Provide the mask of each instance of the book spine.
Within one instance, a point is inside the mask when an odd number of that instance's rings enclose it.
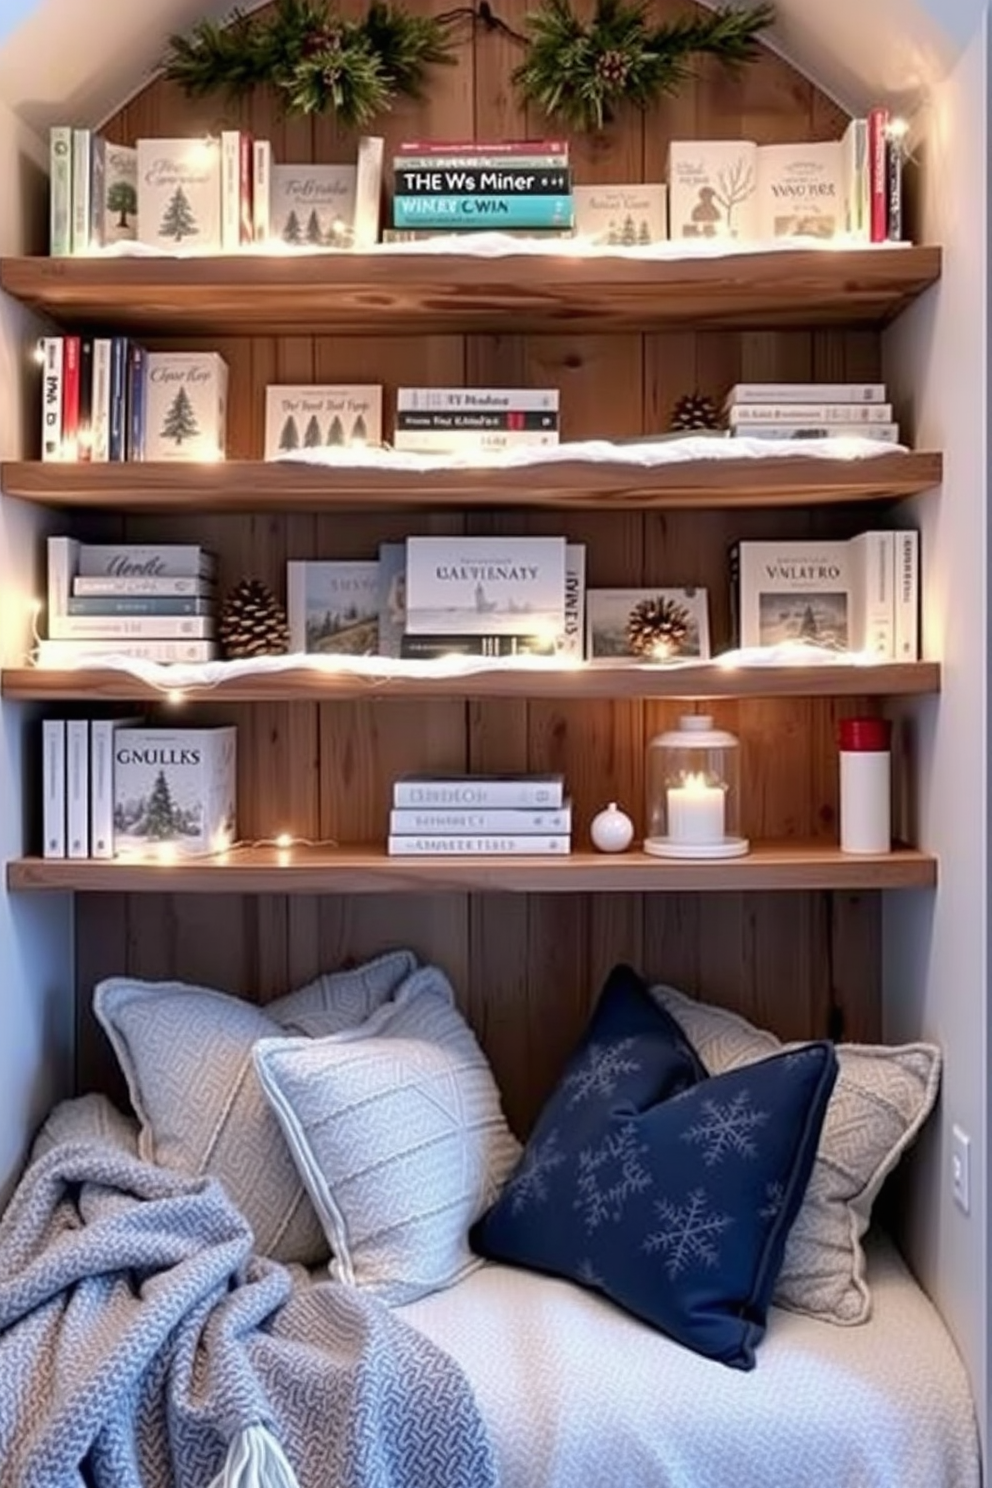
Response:
[[[585,621],[585,544],[567,543],[565,553],[565,585],[564,628],[557,654],[572,659],[582,660],[584,655]]]
[[[446,412],[439,410],[412,411],[404,410],[396,412],[395,429],[456,431],[497,430],[518,432],[525,431],[554,431],[558,429],[558,414],[554,412],[543,412],[527,410],[511,410],[492,412]]]
[[[100,136],[94,134],[91,138],[90,216],[88,230],[89,247],[99,249],[105,245],[106,158],[106,141]]]
[[[78,460],[79,448],[80,388],[80,371],[81,341],[79,336],[71,335],[64,338],[62,430],[63,459],[70,461]]]
[[[76,539],[60,536],[50,536],[47,540],[47,611],[49,634],[53,623],[61,620],[68,614],[68,605],[74,574],[79,562],[80,545]]]
[[[396,196],[410,197],[495,195],[501,197],[526,199],[551,195],[570,195],[572,188],[571,172],[567,169],[543,169],[514,166],[495,168],[459,168],[444,165],[431,167],[400,167],[395,170],[394,189]]]
[[[110,457],[111,364],[112,343],[109,338],[97,338],[93,344],[92,411],[92,459],[96,462],[107,462]]]
[[[248,133],[242,132],[240,136],[239,167],[239,240],[241,245],[251,244],[254,240],[254,204],[253,139]]]
[[[208,641],[141,641],[129,640],[123,644],[119,641],[42,640],[39,644],[39,666],[58,668],[76,666],[82,657],[124,654],[131,658],[166,663],[206,663],[217,658],[217,645]]]
[[[539,197],[469,196],[393,197],[393,219],[395,227],[447,225],[467,229],[514,227],[570,227],[573,222],[573,203],[570,195],[548,195]]]
[[[352,234],[352,243],[355,250],[364,251],[378,242],[380,229],[384,151],[384,138],[377,136],[364,136],[358,142],[355,197]]]
[[[113,805],[113,762],[114,734],[117,723],[113,720],[93,720],[90,727],[90,783],[91,851],[94,859],[111,859],[114,853]]]
[[[526,635],[465,634],[405,634],[400,641],[400,656],[405,659],[434,659],[449,655],[466,655],[493,658],[504,658],[518,656],[553,656],[557,653],[554,641]]]
[[[43,368],[42,381],[42,461],[60,461],[63,457],[62,431],[63,425],[64,376],[64,337],[43,337],[41,344]]]
[[[405,229],[387,228],[382,231],[381,239],[384,244],[410,243],[431,240],[452,235],[450,228]],[[505,237],[519,239],[558,240],[574,238],[573,228],[501,228],[501,234]]]
[[[239,131],[225,130],[221,133],[221,248],[224,253],[234,252],[240,247],[241,191],[241,136]]]
[[[144,349],[133,342],[129,344],[127,376],[127,460],[143,462],[145,456],[146,418],[146,363]]]
[[[43,787],[43,857],[48,858],[66,858],[66,725],[62,720],[44,720],[43,725],[42,745],[43,751],[42,767]]]
[[[894,612],[894,535],[890,530],[864,533],[855,542],[856,550],[860,550],[861,563],[858,577],[860,634],[855,636],[852,649],[866,651],[879,661],[890,661],[895,657]]]
[[[900,442],[899,427],[896,423],[882,424],[861,424],[831,425],[756,425],[732,429],[733,436],[739,438],[800,441],[830,438],[856,438],[895,444]]]
[[[66,727],[67,826],[67,857],[72,858],[88,858],[90,850],[89,839],[89,723],[85,720],[70,720]]]
[[[732,407],[728,414],[731,427],[765,423],[786,423],[810,425],[888,423],[893,421],[891,403],[833,404],[821,402],[805,404],[794,403],[746,404]]]
[[[569,148],[567,140],[536,140],[488,142],[482,141],[402,141],[397,148],[397,159],[406,159],[412,156],[422,156],[429,159],[435,159],[439,156],[453,156],[471,159],[483,156],[503,159],[509,156],[550,156],[567,158]]]
[[[519,411],[558,411],[560,394],[556,389],[421,388],[399,387],[396,393],[397,413],[426,410],[464,413],[471,412],[500,412],[512,409]]]
[[[72,161],[72,254],[86,254],[90,247],[90,228],[92,216],[92,132],[88,129],[76,129],[72,131],[73,150]]]
[[[73,596],[68,599],[68,615],[74,617],[167,616],[171,617],[212,615],[214,608],[212,601],[188,596],[164,597],[118,596]]]
[[[559,439],[558,432],[480,430],[475,432],[465,431],[419,430],[399,428],[395,431],[393,445],[397,451],[428,454],[449,454],[482,450],[495,451],[528,447],[545,447],[558,445]]]
[[[64,126],[55,126],[50,129],[49,140],[50,182],[49,231],[50,255],[54,257],[69,256],[72,251],[72,167],[73,155],[72,128]]]
[[[875,243],[883,242],[887,239],[888,219],[887,142],[889,114],[886,108],[875,108],[870,111],[868,118],[869,178],[870,192],[870,242]]]
[[[463,780],[441,781],[407,779],[394,781],[393,790],[393,808],[422,808],[426,807],[461,808],[505,808],[559,810],[564,804],[563,781],[556,779],[495,780],[484,777],[467,777]]]
[[[550,836],[569,834],[572,828],[571,807],[567,804],[559,811],[528,811],[523,809],[437,810],[394,809],[390,812],[389,835],[404,837],[427,835],[449,836],[453,835],[474,836],[489,834],[508,834],[512,836],[530,836],[542,834]]]
[[[126,580],[181,578],[190,579],[213,578],[216,568],[214,554],[196,544],[168,544],[160,545],[123,543],[119,544],[83,544],[79,546],[78,572],[81,577]]]
[[[82,337],[80,345],[79,386],[79,419],[77,445],[78,457],[79,461],[90,462],[93,458],[93,408],[94,386],[94,341],[88,337]]]
[[[867,404],[887,402],[885,384],[842,383],[838,384],[808,383],[760,384],[739,384],[732,388],[726,400],[727,407],[745,404],[789,403]]]
[[[917,661],[920,653],[919,617],[920,597],[919,531],[914,530],[899,530],[894,533],[895,554],[894,559],[895,653],[897,661]]]
[[[270,141],[255,139],[253,143],[253,184],[252,191],[253,235],[255,243],[264,243],[269,240],[271,229],[271,188],[272,146]]]
[[[128,341],[123,337],[113,337],[111,343],[109,458],[112,462],[121,462],[127,459],[127,426],[128,418],[127,371],[129,358]]]
[[[213,617],[133,616],[67,616],[50,618],[48,638],[67,640],[131,640],[175,640],[179,639],[210,640],[215,636],[215,621]]]
[[[865,242],[870,241],[870,189],[868,163],[868,121],[863,118],[852,119],[844,136],[845,225],[848,234],[854,241]]]
[[[886,236],[889,241],[903,241],[903,141],[899,138],[888,138],[886,155],[887,215],[887,225]]]
[[[207,580],[180,577],[170,578],[148,577],[128,578],[77,576],[72,582],[72,595],[77,598],[114,598],[126,596],[154,599],[181,597],[200,599],[212,599],[215,595],[215,586]]]
[[[388,841],[388,855],[395,856],[481,856],[568,855],[571,850],[571,838],[566,835],[531,835],[517,836],[492,834],[464,836],[389,836]]]

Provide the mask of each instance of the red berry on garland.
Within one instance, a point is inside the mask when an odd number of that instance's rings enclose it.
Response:
[[[595,66],[597,77],[609,89],[619,89],[624,86],[629,76],[631,64],[630,59],[623,51],[612,49],[603,52],[597,60]]]

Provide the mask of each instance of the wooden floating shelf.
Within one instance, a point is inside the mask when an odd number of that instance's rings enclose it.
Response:
[[[643,509],[779,507],[910,497],[941,484],[943,456],[934,452],[883,453],[849,460],[797,455],[762,459],[699,460],[649,467],[628,463],[569,461],[494,469],[459,469],[419,472],[337,468],[300,463],[232,461],[216,463],[137,462],[120,464],[9,462],[0,467],[3,494],[57,508],[85,507],[170,512],[312,511],[489,507],[584,509]]]
[[[495,668],[457,677],[377,679],[317,672],[307,667],[251,676],[234,677],[210,686],[183,686],[169,702],[320,702],[381,699],[393,701],[486,698],[538,698],[572,700],[640,698],[702,699],[728,697],[837,697],[906,696],[939,692],[940,663],[920,662],[854,666],[791,666],[742,668],[703,666],[671,668],[615,664],[547,670]],[[118,668],[64,670],[28,668],[0,672],[0,692],[6,698],[48,701],[165,702],[166,690]]]
[[[615,857],[580,851],[567,857],[389,858],[381,848],[238,848],[221,859],[191,860],[180,864],[27,858],[7,864],[7,887],[14,891],[140,892],[171,893],[203,892],[261,894],[501,892],[565,893],[598,892],[877,890],[934,887],[938,873],[935,857],[904,847],[879,856],[850,856],[828,843],[792,841],[758,845],[744,858],[713,862],[668,861],[633,852]]]
[[[676,326],[744,328],[845,323],[886,324],[940,276],[941,254],[937,246],[761,252],[669,261],[582,257],[569,252],[489,258],[465,254],[390,253],[169,258],[10,258],[0,262],[0,288],[66,326],[109,324],[126,331],[161,334],[311,334],[319,330],[364,334],[631,330],[637,332]]]

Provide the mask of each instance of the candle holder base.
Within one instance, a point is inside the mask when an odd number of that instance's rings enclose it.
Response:
[[[647,838],[643,843],[643,850],[649,855],[674,859],[695,860],[727,859],[747,855],[750,845],[748,839],[736,837],[728,837],[719,842],[708,844],[698,844],[679,842],[669,838]]]

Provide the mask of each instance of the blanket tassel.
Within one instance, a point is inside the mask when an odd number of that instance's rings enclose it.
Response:
[[[299,1488],[297,1477],[277,1441],[264,1426],[253,1425],[243,1429],[231,1443],[224,1469],[212,1481],[208,1488]]]

